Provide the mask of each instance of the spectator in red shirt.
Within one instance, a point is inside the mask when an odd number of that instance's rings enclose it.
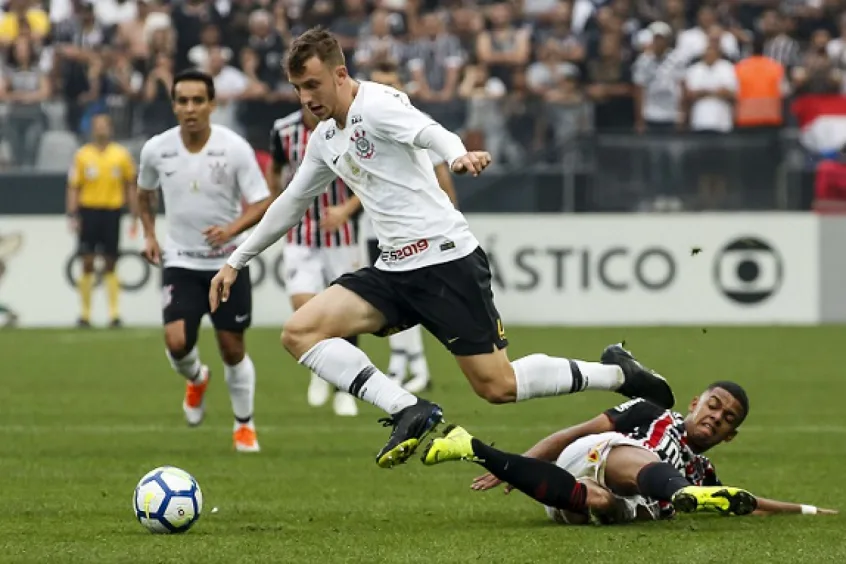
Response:
[[[846,214],[846,143],[839,151],[837,158],[824,160],[817,165],[813,209],[818,213],[835,213]]]

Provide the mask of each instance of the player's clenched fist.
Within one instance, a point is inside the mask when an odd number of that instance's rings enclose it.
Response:
[[[209,300],[210,310],[213,314],[222,302],[228,301],[231,287],[237,278],[239,271],[227,264],[213,277],[210,287]]]
[[[471,151],[455,160],[452,164],[451,170],[457,174],[463,174],[468,171],[477,177],[491,162],[491,156],[488,152],[482,151]]]

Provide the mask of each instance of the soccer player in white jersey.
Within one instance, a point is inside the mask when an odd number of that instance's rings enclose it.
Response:
[[[352,215],[360,209],[360,203],[340,178],[331,182],[328,190],[314,200],[299,223],[288,232],[283,250],[283,276],[292,307],[296,311],[338,277],[359,267],[360,257]],[[275,121],[270,138],[272,162],[266,173],[268,185],[278,188],[285,169],[295,169],[302,160],[309,138],[318,121],[306,108]],[[313,407],[321,406],[328,401],[332,388],[327,381],[312,373],[307,394],[308,403]],[[343,390],[335,390],[333,402],[334,412],[340,416],[356,416],[358,412],[355,398]],[[357,347],[357,335],[346,339]]]
[[[321,121],[310,138],[304,159],[285,191],[277,198],[247,240],[236,249],[213,280],[208,294],[212,312],[227,305],[242,268],[297,223],[312,201],[337,176],[357,195],[373,221],[381,251],[379,263],[343,276],[291,316],[282,333],[282,344],[299,362],[334,385],[388,412],[385,423],[393,427],[389,440],[376,457],[378,466],[388,468],[408,460],[424,437],[443,421],[442,407],[407,392],[373,365],[365,353],[342,338],[368,332],[383,336],[421,324],[451,352],[476,393],[491,403],[505,403],[586,390],[612,390],[629,397],[643,397],[670,408],[675,401],[667,382],[641,365],[628,354],[618,357],[617,364],[603,364],[535,354],[510,362],[506,353],[507,339],[494,303],[488,260],[465,220],[438,185],[427,148],[444,158],[454,173],[480,174],[491,161],[488,152],[468,152],[459,138],[413,107],[406,95],[388,86],[350,79],[338,41],[324,29],[310,29],[291,43],[285,69],[303,104]]]
[[[142,148],[138,179],[139,209],[145,236],[145,256],[152,263],[163,266],[163,318],[167,355],[173,368],[187,380],[183,408],[188,425],[200,425],[204,415],[204,401],[210,377],[209,367],[201,362],[196,344],[202,318],[209,312],[215,329],[235,419],[233,438],[236,451],[256,453],[259,449],[253,418],[256,370],[245,348],[244,333],[251,323],[252,293],[248,271],[232,287],[229,301],[213,312],[208,311],[207,289],[212,277],[245,236],[244,232],[258,222],[270,204],[271,194],[252,149],[244,139],[225,127],[210,124],[209,118],[216,102],[213,79],[205,73],[189,69],[175,77],[172,88],[173,108],[179,125],[150,139]],[[159,245],[155,227],[157,191],[161,187],[168,224],[163,246]],[[242,209],[242,196],[247,205]]]
[[[403,386],[408,392],[417,393],[430,389],[430,373],[424,350],[422,330],[420,324],[389,336],[390,359],[388,365],[388,375]],[[427,150],[427,154],[432,162],[438,184],[447,195],[454,206],[458,208],[458,201],[448,164],[432,150]],[[365,242],[367,259],[371,265],[378,261],[381,253],[372,222],[365,211],[359,217],[359,235]],[[386,63],[377,66],[371,74],[371,81],[402,90],[402,85],[394,64]],[[410,379],[406,381],[408,374]]]

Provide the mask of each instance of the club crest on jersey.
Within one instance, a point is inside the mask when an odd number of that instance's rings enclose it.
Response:
[[[226,165],[224,162],[217,162],[209,164],[211,175],[211,182],[219,185],[225,183],[227,178]]]
[[[336,130],[334,127],[326,131],[325,136],[325,140],[327,140],[327,141],[331,139],[335,136]]]
[[[356,128],[351,139],[354,143],[356,152],[359,158],[366,159],[372,158],[375,152],[375,148],[372,142],[366,137],[366,133],[360,128]]]

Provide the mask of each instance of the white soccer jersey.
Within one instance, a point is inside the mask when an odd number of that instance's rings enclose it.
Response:
[[[229,256],[247,235],[243,233],[218,248],[213,248],[205,241],[204,230],[215,225],[224,226],[235,220],[242,213],[241,198],[252,204],[271,196],[253,150],[245,140],[225,126],[213,125],[211,136],[200,153],[190,153],[183,144],[178,126],[147,140],[141,151],[138,181],[138,190],[162,190],[168,227],[162,250],[164,267],[180,267],[195,270],[217,270],[223,266]]]
[[[320,122],[310,138],[302,164],[286,189],[273,205],[248,241],[233,254],[228,263],[238,269],[268,246],[298,220],[312,198],[323,191],[333,178],[340,177],[360,199],[363,207],[370,217],[382,251],[382,259],[375,265],[382,270],[405,271],[459,259],[470,254],[479,245],[463,215],[456,209],[438,184],[431,160],[414,142],[420,132],[430,126],[440,127],[436,122],[412,106],[405,94],[391,87],[363,80],[348,112],[346,128],[340,128],[333,119]]]
[[[374,230],[373,223],[366,211],[362,211],[359,217],[359,227],[358,229],[359,237],[364,240],[378,239]],[[425,150],[434,168],[446,161],[442,158],[433,151],[429,149]]]

